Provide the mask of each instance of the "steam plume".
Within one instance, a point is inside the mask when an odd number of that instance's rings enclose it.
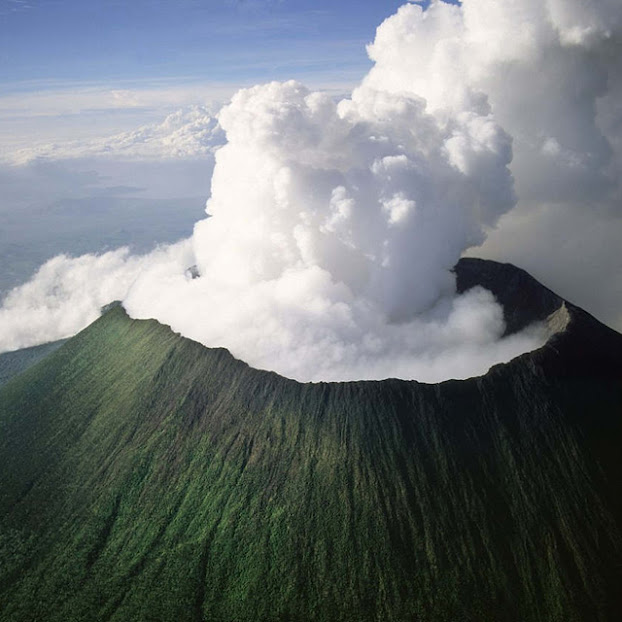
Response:
[[[607,94],[617,89],[614,50],[619,46],[620,12],[611,1],[586,10],[578,0],[519,1],[466,0],[459,6],[434,1],[427,10],[409,3],[382,24],[368,52],[375,65],[350,98],[337,102],[294,81],[258,86],[238,92],[218,116],[228,143],[218,151],[207,210],[212,217],[197,223],[191,240],[148,257],[125,259],[132,284],[123,295],[125,307],[134,318],[154,317],[182,334],[210,346],[224,346],[250,364],[302,380],[342,380],[396,376],[430,381],[483,374],[491,365],[543,344],[545,335],[538,329],[503,340],[502,312],[489,293],[478,288],[458,297],[450,270],[465,250],[483,243],[487,232],[516,202],[515,184],[521,202],[563,202],[581,196],[587,201],[609,201],[618,193],[619,141],[605,139],[598,114],[613,128],[617,113]],[[9,301],[17,310],[26,290],[15,290]],[[201,278],[190,278],[187,267],[195,263]]]

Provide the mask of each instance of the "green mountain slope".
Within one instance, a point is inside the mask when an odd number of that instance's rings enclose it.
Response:
[[[606,621],[622,619],[622,492],[622,337],[569,304],[570,324],[543,348],[496,367],[483,377],[431,385],[402,381],[302,384],[246,366],[223,349],[209,349],[183,338],[154,321],[134,321],[117,306],[62,347],[0,389],[0,615],[2,621],[325,621]],[[477,273],[500,298],[515,299],[542,318],[562,302],[520,270],[471,259],[458,265],[458,283],[463,289],[477,282]]]
[[[0,386],[4,385],[13,377],[19,374],[60,347],[67,340],[59,340],[15,351],[7,352],[0,354]]]

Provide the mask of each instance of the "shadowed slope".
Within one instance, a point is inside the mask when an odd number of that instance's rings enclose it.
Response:
[[[503,307],[506,326],[505,335],[516,333],[525,328],[531,323],[543,321],[556,311],[564,301],[556,294],[541,284],[525,271],[510,264],[504,264],[492,261],[475,258],[462,258],[454,269],[458,293],[462,293],[476,286],[481,286],[492,292],[499,303]]]
[[[50,354],[61,346],[67,339],[56,341],[14,351],[7,352],[0,354],[0,386],[4,385],[13,377],[18,375]]]
[[[180,337],[155,321],[131,321],[119,306],[0,391],[0,621],[38,620],[339,621],[486,620],[619,620],[622,614],[619,598],[621,547],[622,337],[569,304],[570,324],[543,348],[491,369],[484,377],[431,385],[402,381],[302,384],[247,366],[222,349],[210,349]],[[496,274],[514,274],[512,267],[483,262],[488,287],[504,288]]]

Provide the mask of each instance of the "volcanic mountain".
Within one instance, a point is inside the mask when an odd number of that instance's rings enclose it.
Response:
[[[513,266],[466,258],[455,267],[459,291],[481,284],[492,291],[504,308],[508,334],[536,321],[548,321],[552,335],[544,347],[494,367],[482,377],[431,384],[397,380],[304,384],[249,367],[225,350],[208,348],[181,337],[156,321],[131,320],[120,305],[0,388],[0,621],[190,621],[194,622],[421,621],[610,621],[622,619],[622,337]]]

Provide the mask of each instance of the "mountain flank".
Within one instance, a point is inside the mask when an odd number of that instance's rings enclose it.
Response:
[[[14,351],[7,352],[0,354],[0,386],[4,385],[13,377],[19,374],[36,363],[61,346],[68,340],[64,339]]]
[[[472,379],[431,384],[397,380],[336,383],[301,383],[249,367],[222,349],[204,348],[154,321],[131,320],[120,306],[111,308],[99,320],[0,389],[0,614],[2,622],[63,621],[337,621],[341,622],[486,621],[610,621],[622,619],[622,451],[622,337],[512,266],[468,259],[455,267],[460,290],[479,284],[491,289],[504,306],[509,332],[552,315],[557,327],[547,345]]]

